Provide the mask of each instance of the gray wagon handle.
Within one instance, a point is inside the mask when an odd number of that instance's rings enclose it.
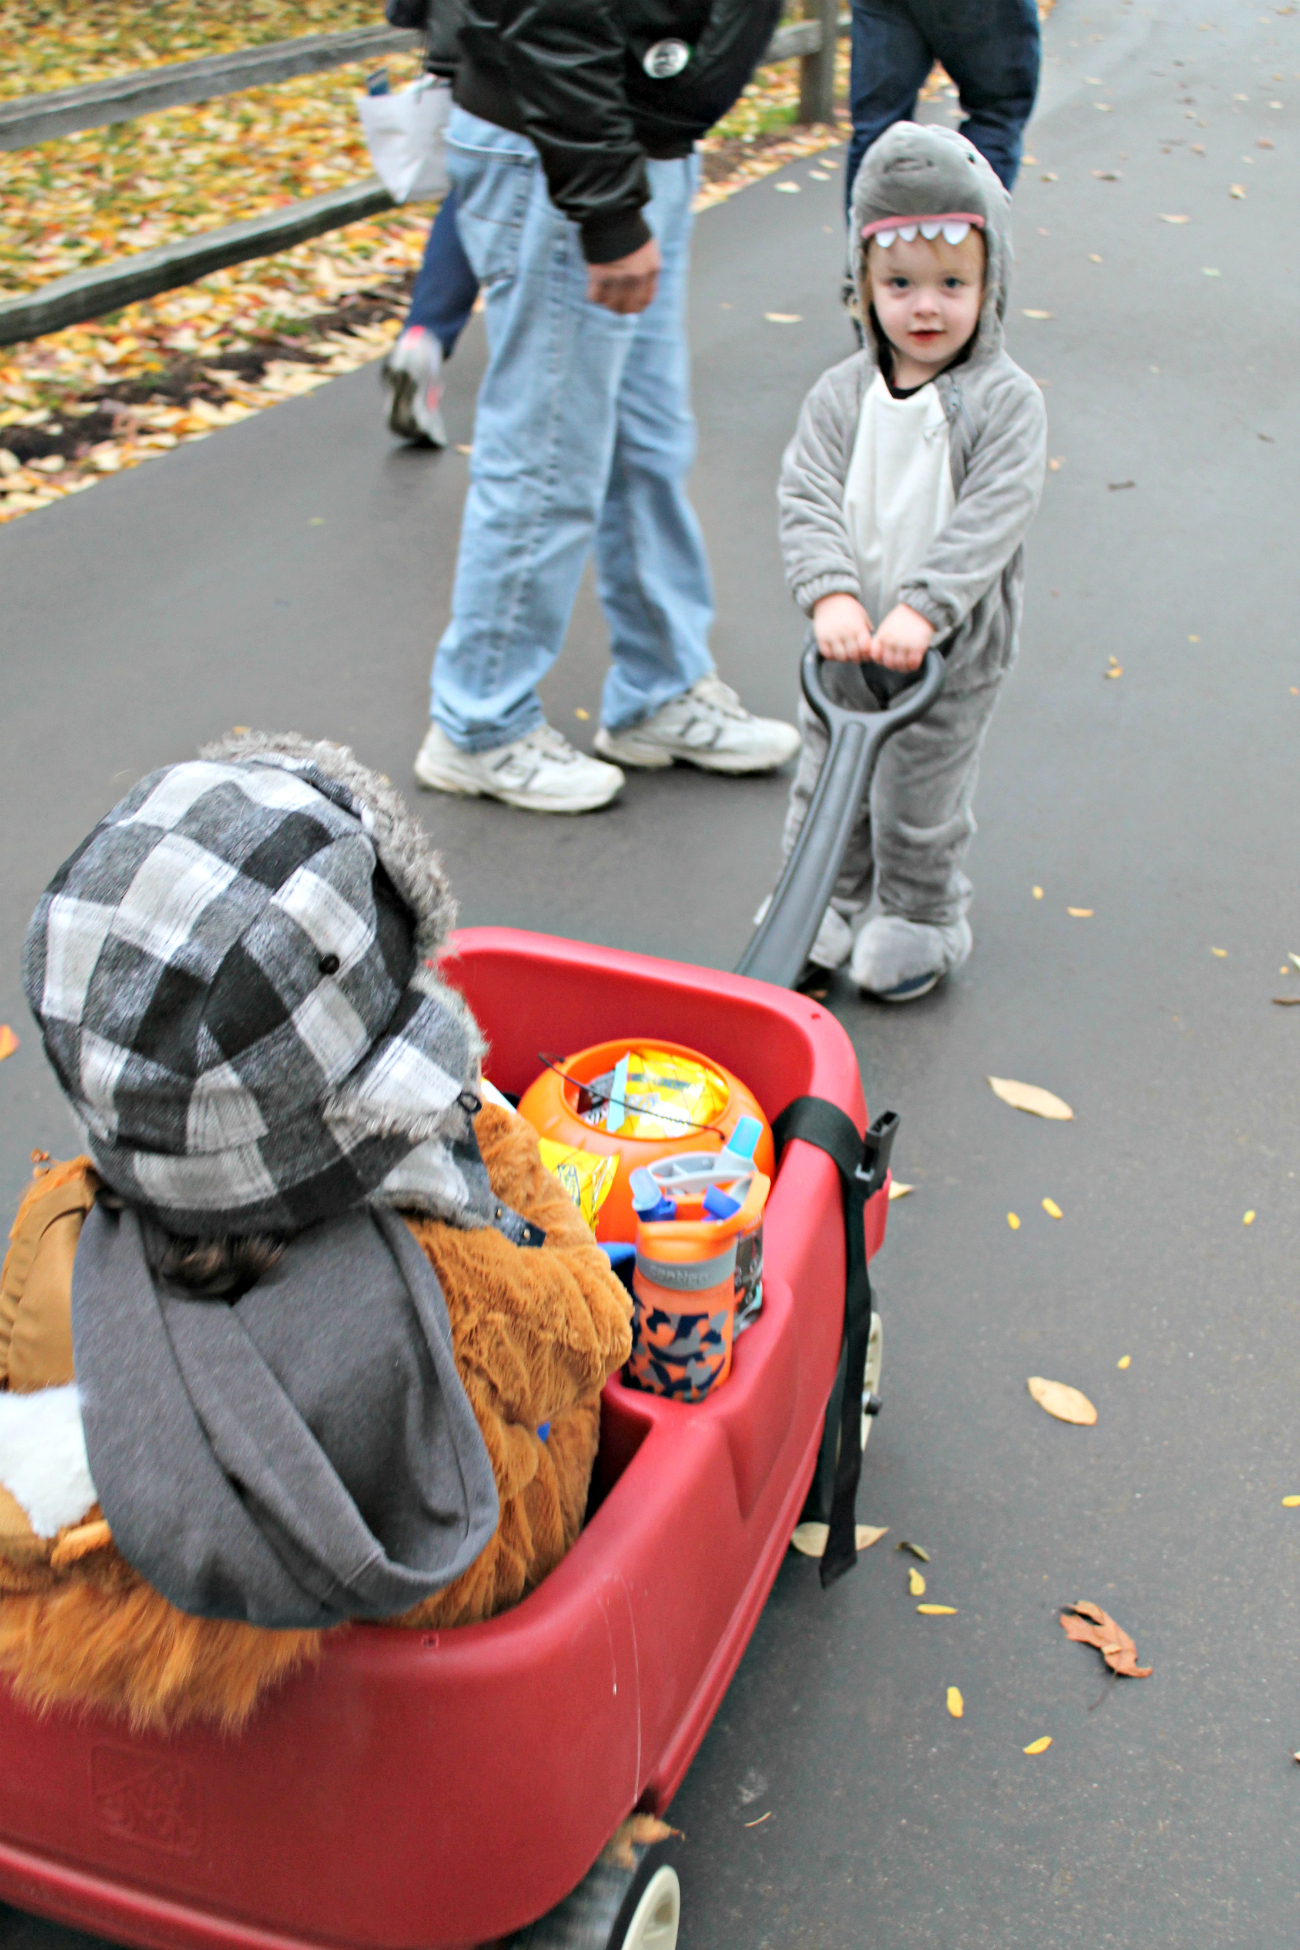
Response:
[[[797,984],[830,899],[858,808],[870,786],[881,750],[891,736],[925,715],[943,688],[947,664],[937,649],[927,651],[917,682],[908,684],[898,704],[871,714],[837,706],[823,690],[820,656],[811,642],[802,656],[801,675],[804,697],[828,730],[830,744],[806,818],[767,909],[735,971],[789,989]]]

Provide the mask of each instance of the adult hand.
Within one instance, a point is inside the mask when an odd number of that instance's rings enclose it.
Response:
[[[875,633],[869,654],[872,660],[892,670],[910,672],[919,668],[935,634],[934,626],[906,604],[899,604],[888,614]]]
[[[873,654],[870,619],[862,605],[856,598],[846,593],[834,593],[821,598],[813,607],[813,628],[818,651],[823,658],[834,661],[859,662],[870,658]]]
[[[613,262],[588,265],[587,296],[589,301],[621,315],[637,314],[646,310],[655,296],[662,259],[657,241],[652,237],[634,252]]]

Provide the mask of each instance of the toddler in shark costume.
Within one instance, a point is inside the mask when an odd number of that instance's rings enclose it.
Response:
[[[1004,351],[1002,331],[1011,262],[1008,194],[973,145],[951,130],[898,122],[871,147],[854,184],[849,251],[867,332],[865,349],[825,373],[807,396],[779,483],[780,531],[788,585],[811,621],[829,693],[847,707],[878,710],[880,682],[869,686],[863,664],[911,674],[933,643],[948,661],[945,689],[928,715],[886,744],[871,790],[859,813],[811,958],[825,968],[845,963],[861,989],[888,1002],[915,999],[965,962],[973,944],[967,913],[972,891],[961,865],[976,827],[972,811],[980,747],[1005,675],[1015,655],[1023,592],[1023,540],[1042,493],[1047,420],[1039,388]],[[802,826],[828,746],[822,726],[805,704],[800,718],[804,741],[783,837],[787,857]]]

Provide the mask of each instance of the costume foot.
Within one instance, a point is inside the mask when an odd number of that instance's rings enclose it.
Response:
[[[854,943],[852,929],[834,907],[828,907],[808,955],[809,962],[821,969],[830,971],[840,968],[850,957]]]
[[[864,992],[889,1003],[916,1000],[965,963],[973,947],[970,927],[965,918],[943,928],[908,921],[893,915],[877,915],[867,922],[854,941],[850,962],[851,977]]]
[[[442,352],[438,340],[424,326],[406,328],[388,354],[381,367],[381,377],[392,393],[387,421],[391,431],[410,442],[444,448],[448,441],[440,409]]]
[[[544,723],[522,738],[482,752],[467,752],[455,746],[438,725],[432,723],[415,760],[415,776],[423,787],[463,796],[489,796],[515,808],[539,812],[574,814],[594,810],[608,803],[625,783],[621,770],[577,752],[555,729]]]
[[[621,764],[650,769],[668,768],[677,759],[711,771],[735,774],[769,771],[783,764],[797,752],[802,741],[794,725],[755,717],[742,706],[736,693],[715,675],[705,677],[641,722],[616,732],[602,727],[595,738],[596,750]]]

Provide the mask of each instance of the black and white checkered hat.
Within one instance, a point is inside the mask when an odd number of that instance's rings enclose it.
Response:
[[[346,748],[291,737],[235,736],[140,781],[65,863],[41,898],[24,942],[23,982],[49,1057],[106,1183],[183,1236],[293,1232],[372,1196],[470,1226],[490,1222],[496,1211],[470,1123],[483,1040],[467,1008],[428,965],[455,917],[439,860],[387,781],[361,767]]]

